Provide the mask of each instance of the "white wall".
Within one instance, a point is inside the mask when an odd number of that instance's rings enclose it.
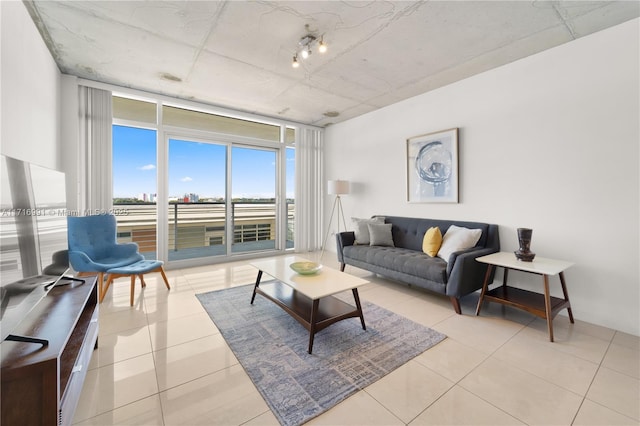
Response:
[[[354,182],[354,193],[342,198],[346,216],[366,217],[380,214],[482,221],[499,224],[502,249],[510,252],[518,248],[516,233],[518,227],[533,227],[532,250],[540,256],[569,260],[577,264],[565,273],[575,318],[640,335],[639,171],[639,21],[629,22],[328,128],[326,133],[325,174],[327,179],[345,179]],[[460,128],[460,204],[409,204],[406,200],[406,138],[454,127]],[[509,280],[520,287],[541,290],[541,278],[513,272]],[[561,295],[557,278],[552,280],[552,294]],[[332,201],[327,197],[327,210]]]
[[[0,147],[3,154],[51,168],[62,170],[62,160],[60,120],[60,81],[61,75],[53,59],[22,2],[14,1],[0,1],[1,35],[1,87],[1,142]]]

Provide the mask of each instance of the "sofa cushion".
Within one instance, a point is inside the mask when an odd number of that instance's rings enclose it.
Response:
[[[436,256],[440,247],[442,243],[442,235],[440,229],[437,227],[432,227],[424,235],[422,248],[424,253],[432,257]]]
[[[482,229],[471,229],[454,225],[451,225],[443,237],[442,244],[437,254],[437,256],[448,262],[449,258],[452,253],[470,248],[476,245],[482,234]]]
[[[368,227],[370,238],[370,245],[375,246],[388,246],[393,247],[394,245],[391,232],[392,224],[376,223],[369,223]]]
[[[370,245],[370,236],[368,228],[368,224],[372,223],[374,224],[381,223],[385,223],[385,217],[378,216],[370,219],[358,218],[352,217],[352,221],[356,240],[355,243],[359,244]]]
[[[443,236],[451,225],[461,226],[472,229],[482,229],[482,235],[480,239],[477,243],[477,247],[486,247],[488,243],[489,227],[488,223],[474,222],[470,222],[436,219],[413,218],[390,216],[379,216],[385,218],[385,223],[393,223],[392,231],[394,246],[399,247],[422,251],[422,245],[424,236],[427,230],[432,227],[438,227]]]
[[[344,247],[343,254],[345,258],[353,259],[360,262],[372,264],[390,271],[395,271],[444,284],[447,282],[447,263],[443,260],[437,257],[430,257],[426,254],[420,251],[394,247],[376,246],[367,246],[355,245]]]

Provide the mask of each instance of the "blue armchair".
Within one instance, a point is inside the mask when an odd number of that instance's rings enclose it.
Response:
[[[103,288],[104,274],[110,269],[132,264],[145,259],[138,251],[138,245],[134,243],[118,244],[116,240],[116,220],[114,215],[94,215],[96,216],[73,217],[67,217],[68,229],[69,263],[79,276],[98,274],[99,298],[103,298]]]

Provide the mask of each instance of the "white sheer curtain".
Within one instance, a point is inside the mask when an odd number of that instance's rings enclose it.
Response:
[[[112,206],[112,95],[110,91],[92,88],[84,86],[79,86],[79,136],[78,163],[79,207],[84,214],[96,214],[108,211]]]
[[[296,252],[306,252],[320,249],[322,236],[323,188],[323,131],[306,128],[302,128],[300,137],[296,140],[296,195],[295,244]]]

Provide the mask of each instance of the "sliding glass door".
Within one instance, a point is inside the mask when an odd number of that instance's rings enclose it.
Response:
[[[233,233],[232,253],[246,252],[276,249],[276,241],[278,218],[276,204],[277,170],[276,151],[272,149],[263,149],[233,146],[231,157],[231,186],[232,200],[231,205]]]
[[[216,142],[169,138],[168,143],[168,248],[168,260],[172,261],[277,249],[278,214],[276,207],[277,172],[277,151],[273,149],[254,148]]]
[[[204,141],[194,141],[178,139],[169,139],[168,144],[168,217],[168,260],[172,261],[227,254],[226,221],[226,205],[227,145]]]

